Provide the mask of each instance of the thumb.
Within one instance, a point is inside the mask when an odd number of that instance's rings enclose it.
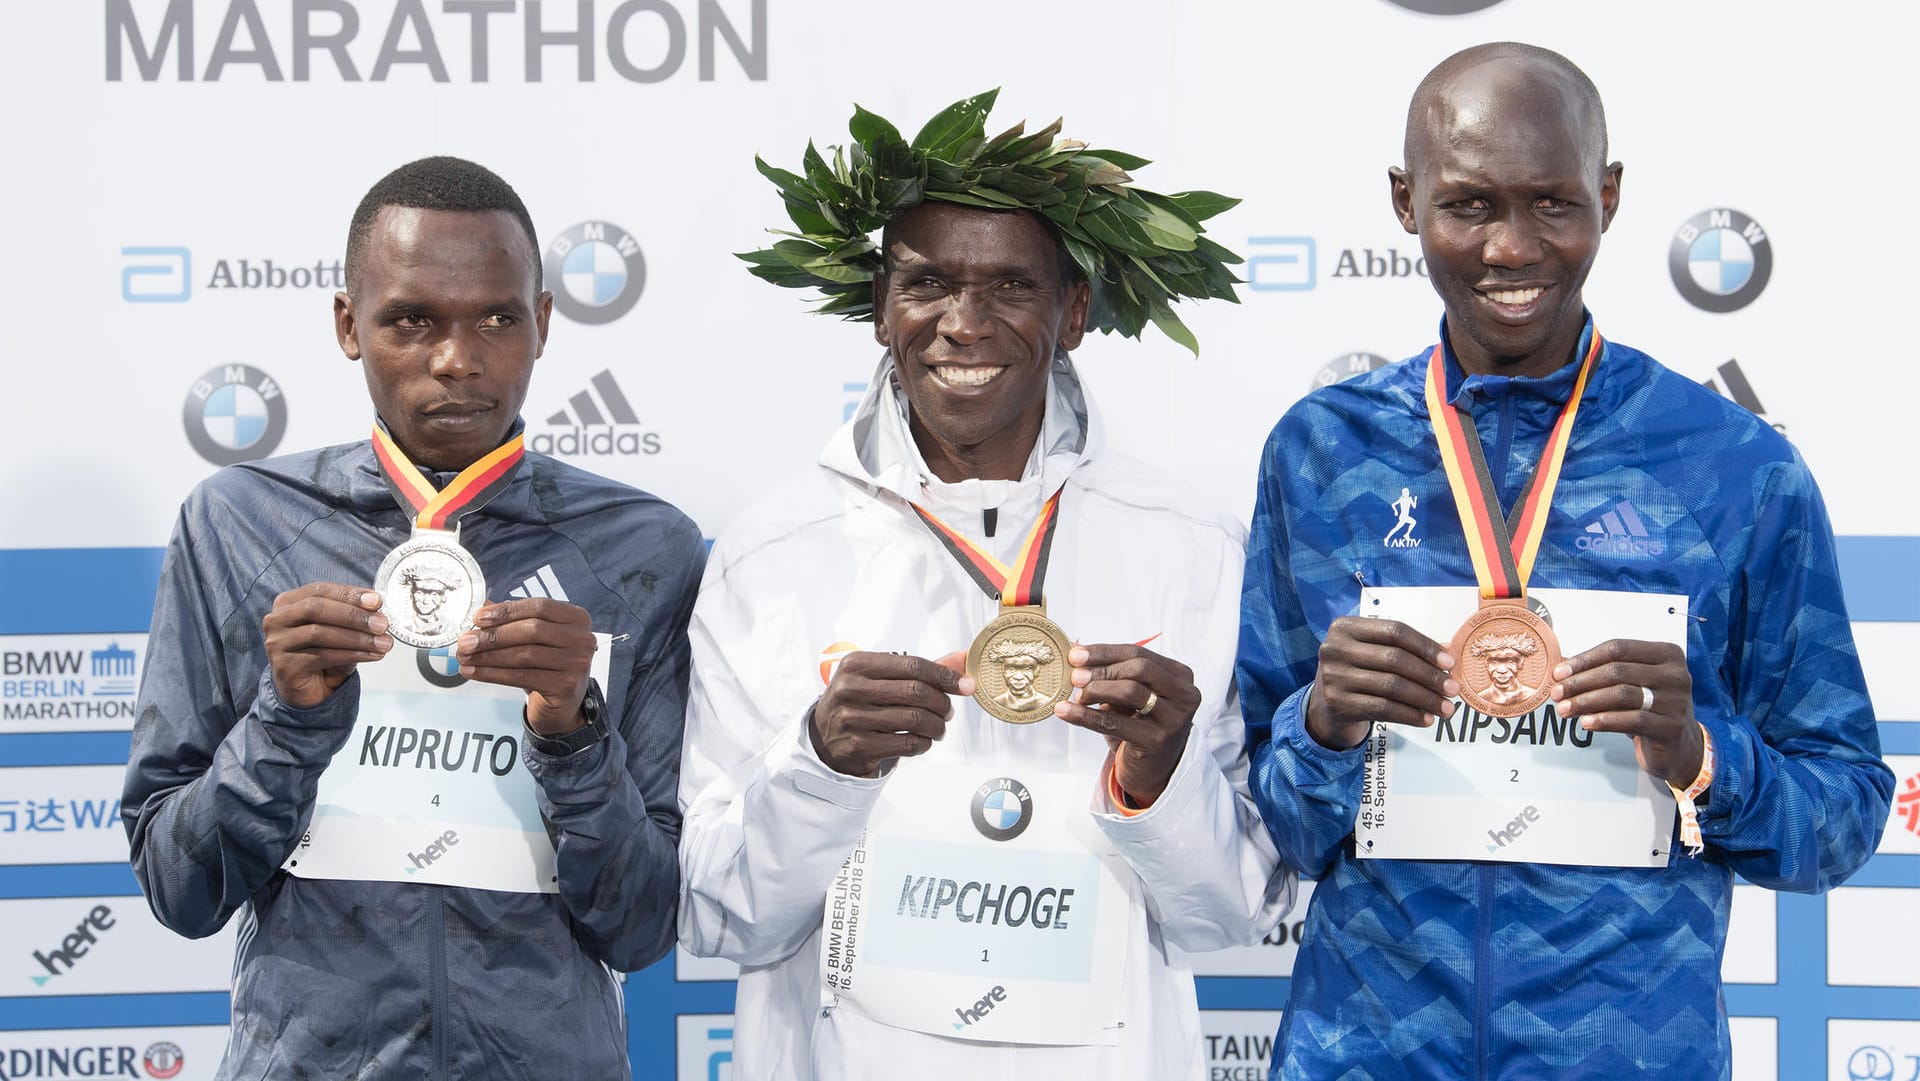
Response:
[[[972,696],[976,685],[974,679],[966,674],[966,665],[967,653],[963,650],[956,650],[935,660],[936,665],[953,673],[960,678],[955,681],[953,693]]]

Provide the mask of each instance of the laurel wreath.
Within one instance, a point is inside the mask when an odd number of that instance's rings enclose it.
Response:
[[[1205,236],[1203,222],[1240,202],[1205,190],[1164,195],[1133,186],[1129,172],[1149,164],[1148,159],[1059,137],[1060,120],[1028,135],[1022,122],[988,140],[984,122],[998,95],[997,89],[960,100],[934,116],[909,143],[890,122],[855,104],[848,147],[830,146],[830,161],[809,141],[800,175],[770,165],[756,155],[756,168],[777,186],[796,230],[769,229],[781,238],[769,248],[738,254],[755,276],[783,287],[817,289],[825,296],[815,311],[861,322],[873,319],[871,283],[884,265],[874,235],[891,217],[931,200],[995,210],[1022,209],[1042,214],[1056,229],[1069,254],[1093,285],[1088,328],[1138,338],[1148,322],[1198,356],[1198,340],[1172,308],[1178,300],[1216,298],[1238,303],[1229,266],[1244,260]]]

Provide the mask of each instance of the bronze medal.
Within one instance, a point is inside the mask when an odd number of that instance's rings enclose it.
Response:
[[[1447,648],[1456,661],[1450,672],[1459,685],[1459,695],[1464,704],[1490,717],[1516,718],[1536,710],[1548,700],[1552,674],[1562,658],[1553,628],[1521,602],[1494,599],[1482,601],[1481,607],[1462,624]]]
[[[1062,630],[1046,617],[1043,605],[1007,608],[975,637],[967,657],[967,672],[976,682],[975,701],[991,715],[1009,723],[1028,724],[1052,717],[1055,704],[1066,699],[1072,689],[1067,658],[1070,643]]]

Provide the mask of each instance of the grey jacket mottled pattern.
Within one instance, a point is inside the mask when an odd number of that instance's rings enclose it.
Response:
[[[135,873],[159,920],[185,936],[203,937],[239,914],[231,1041],[219,1078],[625,1078],[628,1074],[623,1005],[613,970],[633,971],[663,956],[673,944],[677,888],[677,770],[688,679],[687,622],[705,557],[699,530],[666,502],[532,452],[509,487],[462,525],[462,542],[479,561],[494,600],[547,565],[598,630],[615,635],[607,697],[615,724],[607,741],[563,759],[522,748],[558,853],[559,893],[527,894],[397,883],[298,879],[279,869],[308,826],[321,773],[349,735],[359,702],[357,675],[316,708],[296,709],[279,700],[265,662],[262,619],[279,593],[318,580],[368,585],[384,554],[409,535],[409,521],[378,476],[370,447],[362,442],[228,468],[203,482],[185,502],[161,574],[123,799]]]

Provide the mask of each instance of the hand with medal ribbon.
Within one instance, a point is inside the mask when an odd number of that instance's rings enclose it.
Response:
[[[1178,764],[1201,697],[1188,668],[1139,645],[1071,645],[1065,633],[1047,617],[1042,588],[1058,519],[1059,491],[1045,502],[1010,567],[921,506],[913,511],[989,597],[998,599],[1001,613],[979,632],[967,654],[966,670],[975,685],[970,694],[987,713],[1008,723],[1027,724],[1055,717],[1106,736],[1115,754],[1115,775],[1123,790],[1143,807],[1158,797]]]
[[[459,522],[508,487],[524,458],[524,437],[517,435],[463,469],[444,489],[436,490],[384,428],[376,425],[371,436],[381,476],[401,506],[414,513],[413,535],[385,557],[374,579],[392,639],[422,649],[454,645],[462,676],[472,680],[519,688],[528,692],[526,723],[542,735],[561,735],[584,724],[580,712],[595,646],[588,613],[578,606],[548,598],[516,599],[488,605],[484,578],[476,561],[459,543]]]

